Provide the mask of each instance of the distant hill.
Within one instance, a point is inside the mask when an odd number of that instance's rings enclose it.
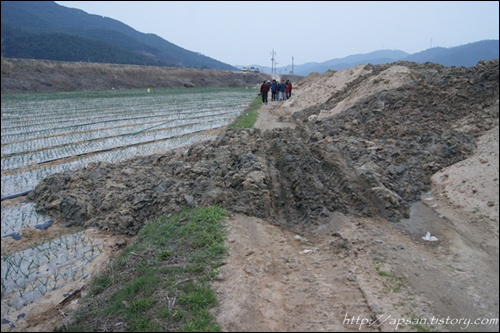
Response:
[[[203,68],[232,70],[234,67],[198,53],[187,50],[169,42],[156,35],[139,32],[119,21],[110,18],[89,14],[81,10],[61,6],[52,1],[1,1],[1,47],[2,57],[94,62],[182,67]]]
[[[379,50],[370,53],[364,54],[351,55],[346,57],[329,60],[321,63],[313,62],[294,66],[294,74],[303,76],[313,72],[323,73],[330,69],[338,70],[352,67],[362,63],[381,64],[397,61],[409,55],[408,53],[398,50]],[[292,70],[292,65],[282,67],[278,67],[278,72],[285,74]],[[269,73],[271,72],[271,68],[266,66],[250,65],[251,66],[259,68],[262,72]],[[243,66],[234,66],[240,68]]]
[[[300,75],[305,75],[305,72],[318,72],[323,73],[330,69],[339,70],[356,66],[360,64],[364,64],[368,63],[375,64],[382,64],[397,61],[409,55],[408,53],[400,50],[378,50],[371,53],[352,55],[342,58],[333,59],[322,63],[311,63],[295,67],[294,71]]]
[[[433,48],[417,53],[411,55],[403,59],[403,60],[415,62],[429,62],[441,64],[447,66],[460,66],[471,67],[476,65],[479,60],[489,60],[499,58],[499,40],[485,40],[451,48]]]
[[[475,65],[481,60],[489,60],[499,58],[499,40],[486,40],[455,47],[447,48],[437,47],[413,54],[409,54],[403,51],[397,50],[380,50],[365,54],[359,54],[330,60],[320,63],[313,62],[294,66],[294,73],[297,75],[307,75],[313,72],[323,73],[330,69],[335,70],[339,70],[353,67],[360,64],[382,64],[400,61],[408,61],[424,63],[429,62],[440,64],[447,66],[461,66],[470,67]],[[284,74],[292,70],[292,65],[286,65],[288,66],[278,67],[278,72]],[[259,67],[262,72],[270,73],[271,68],[266,66],[252,65],[250,66]]]

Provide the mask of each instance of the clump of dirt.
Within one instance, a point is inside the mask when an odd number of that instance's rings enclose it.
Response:
[[[441,66],[406,63],[370,67],[370,74],[361,75],[336,89],[326,102],[297,113],[293,116],[300,126],[295,129],[277,129],[263,133],[259,130],[228,130],[213,141],[194,145],[187,151],[130,160],[119,164],[96,163],[83,170],[54,175],[41,182],[29,196],[38,206],[67,225],[95,225],[115,233],[135,234],[147,219],[188,206],[217,204],[234,212],[271,220],[293,227],[319,224],[334,212],[367,216],[380,215],[392,221],[408,216],[411,202],[429,187],[432,174],[471,155],[475,148],[474,137],[498,125],[498,60],[480,63],[474,68],[445,68]],[[367,97],[353,96],[353,92],[363,92],[367,82],[371,85],[388,82],[387,89],[374,89]],[[348,106],[343,111],[328,118],[318,117],[322,110],[334,110],[342,102]],[[383,75],[384,81],[377,81],[376,75]],[[389,82],[399,82],[392,87]]]

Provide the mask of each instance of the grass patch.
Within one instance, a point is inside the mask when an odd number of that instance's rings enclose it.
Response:
[[[217,298],[209,283],[217,276],[217,271],[226,253],[222,221],[225,217],[225,213],[221,208],[213,206],[205,209],[190,209],[169,217],[163,216],[147,223],[134,242],[106,271],[91,282],[89,293],[77,311],[72,316],[71,323],[57,329],[64,331],[111,331],[115,330],[140,332],[145,331],[202,331],[211,332],[222,330],[209,311],[217,305]]]
[[[400,292],[403,285],[403,283],[402,279],[393,274],[384,271],[378,266],[376,266],[376,271],[379,276],[386,278],[385,285],[388,291],[393,292]]]
[[[258,111],[262,104],[262,98],[258,95],[251,103],[235,121],[228,126],[228,128],[253,128],[257,120],[258,116]]]

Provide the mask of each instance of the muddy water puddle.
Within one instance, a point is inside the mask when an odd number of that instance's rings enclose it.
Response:
[[[401,220],[393,224],[394,228],[400,231],[418,243],[441,244],[449,239],[448,235],[450,231],[450,226],[447,219],[434,210],[437,206],[430,194],[426,194],[418,201],[411,205],[410,214],[410,218]],[[437,238],[437,241],[423,240],[429,232],[431,236]]]

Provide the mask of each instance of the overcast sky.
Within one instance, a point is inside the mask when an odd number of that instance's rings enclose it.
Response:
[[[195,51],[232,65],[248,65],[255,64],[271,66],[270,52],[274,48],[279,67],[290,64],[293,55],[295,64],[310,62],[321,62],[354,54],[366,53],[381,49],[397,49],[410,53],[422,51],[432,46],[451,47],[487,39],[499,39],[499,1],[443,1],[421,2],[389,1],[385,2],[299,1],[290,2],[275,1],[255,2],[223,1],[219,2],[199,1],[178,2],[172,1],[56,1],[59,5],[81,9],[89,13],[109,17],[120,21],[143,33],[152,33],[188,50]]]

